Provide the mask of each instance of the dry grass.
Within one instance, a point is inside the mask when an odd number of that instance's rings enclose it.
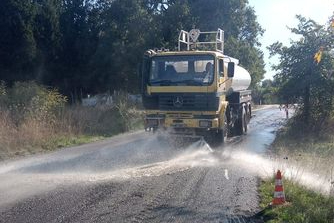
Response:
[[[75,144],[84,143],[103,137],[111,136],[120,133],[142,127],[142,112],[137,109],[135,105],[128,101],[127,94],[118,94],[116,98],[115,103],[111,106],[85,107],[78,105],[66,106],[67,98],[54,89],[39,85],[34,82],[17,82],[10,88],[6,87],[5,83],[0,81],[0,160],[15,156],[37,153]]]
[[[334,186],[334,133],[328,129],[334,124],[328,121],[327,126],[320,132],[305,131],[303,127],[296,122],[290,123],[278,133],[276,138],[271,147],[271,151],[278,157],[283,158],[285,163],[291,167],[291,166],[296,169],[300,176],[296,176],[296,178],[302,178],[304,172],[312,173],[319,177],[319,179],[328,179],[322,186],[325,188],[332,185]]]
[[[0,110],[0,160],[16,156],[23,156],[29,154],[38,153],[69,145],[91,141],[102,137],[106,137],[141,127],[142,116],[142,112],[132,107],[127,110],[123,118],[117,107],[98,107],[98,108],[78,106],[65,107],[57,116],[54,121],[40,119],[33,117],[25,117],[22,121],[17,124],[10,111],[5,109]]]

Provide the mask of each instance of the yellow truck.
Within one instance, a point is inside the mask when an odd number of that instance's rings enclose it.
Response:
[[[155,131],[161,128],[171,134],[183,137],[202,137],[210,144],[223,144],[227,137],[244,134],[247,130],[247,125],[251,117],[251,91],[247,90],[251,81],[249,73],[239,65],[239,61],[224,54],[224,33],[221,29],[211,32],[202,32],[196,28],[188,32],[184,31],[180,32],[177,51],[170,51],[165,49],[145,51],[141,73],[142,102],[146,112],[145,119],[145,129]]]

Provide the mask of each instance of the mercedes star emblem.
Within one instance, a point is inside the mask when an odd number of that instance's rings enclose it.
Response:
[[[179,96],[176,96],[173,100],[173,105],[176,107],[181,107],[183,104],[183,98]]]

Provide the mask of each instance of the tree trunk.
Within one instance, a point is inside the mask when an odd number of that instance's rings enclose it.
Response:
[[[306,124],[309,124],[310,112],[310,84],[307,84],[306,89],[305,87],[304,98],[304,119]]]

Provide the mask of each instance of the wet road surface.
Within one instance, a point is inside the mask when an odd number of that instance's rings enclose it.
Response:
[[[264,168],[257,158],[264,156],[266,150],[275,137],[275,132],[285,121],[284,112],[279,110],[276,105],[255,111],[250,123],[247,135],[230,139],[226,146],[214,151],[206,144],[201,142],[194,142],[181,148],[172,148],[168,142],[158,135],[147,133],[141,131],[117,136],[107,140],[65,149],[48,154],[35,156],[19,160],[0,163],[0,222],[262,222],[254,216],[260,210],[258,206],[259,200],[257,189],[260,173],[273,170],[267,164]]]

